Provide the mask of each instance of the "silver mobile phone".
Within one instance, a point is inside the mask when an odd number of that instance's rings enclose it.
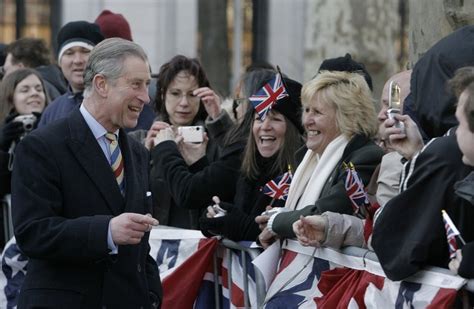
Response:
[[[395,126],[396,127],[400,129],[404,130],[404,124],[401,122],[395,119],[395,115],[397,114],[401,114],[402,110],[401,109],[401,91],[400,87],[396,82],[392,81],[390,84],[389,89],[389,109],[387,110],[387,114],[389,119],[393,119],[396,121]]]

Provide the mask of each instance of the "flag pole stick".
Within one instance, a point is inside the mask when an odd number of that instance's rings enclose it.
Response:
[[[272,199],[269,206],[273,208],[273,205],[275,201],[275,198],[272,198]]]
[[[288,92],[288,89],[288,88],[282,74],[279,66],[277,64],[276,68],[277,66],[277,71],[280,75],[281,76],[281,80],[287,92]],[[288,97],[290,94],[288,93]]]

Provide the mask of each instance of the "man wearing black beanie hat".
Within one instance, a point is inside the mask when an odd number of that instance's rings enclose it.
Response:
[[[105,39],[98,25],[84,21],[74,21],[68,23],[61,28],[57,36],[58,50],[58,63],[64,76],[68,82],[68,91],[63,95],[57,98],[45,109],[38,126],[41,127],[46,125],[55,120],[66,117],[75,107],[79,106],[83,99],[82,93],[84,89],[83,73],[90,53],[94,46]]]

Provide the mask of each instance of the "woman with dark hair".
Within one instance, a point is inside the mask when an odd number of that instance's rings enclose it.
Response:
[[[179,55],[173,58],[162,66],[159,73],[157,81],[157,89],[155,103],[155,109],[162,121],[176,126],[191,125],[205,121],[208,115],[213,119],[218,118],[220,111],[220,100],[214,92],[210,88],[210,84],[204,71],[198,60]],[[217,105],[208,110],[205,108],[212,105]],[[179,106],[184,103],[188,103],[189,106]]]
[[[185,158],[186,166],[192,164],[203,156],[210,162],[215,161],[219,156],[225,131],[233,125],[231,118],[221,107],[221,101],[218,95],[210,88],[210,84],[202,67],[198,60],[179,55],[174,57],[160,68],[157,80],[157,90],[155,104],[158,117],[147,132],[143,131],[132,132],[130,135],[142,140],[150,151],[152,162],[150,178],[153,206],[153,216],[159,220],[160,224],[184,228],[197,228],[197,221],[200,215],[198,209],[189,210],[180,206],[183,198],[173,190],[174,183],[169,181],[166,167],[160,163],[164,161],[168,163],[175,156],[181,159]],[[185,126],[202,126],[205,130],[203,143],[198,144],[184,143],[178,129]],[[163,150],[157,149],[156,145],[166,137],[177,141],[176,149],[178,153],[168,154]],[[198,167],[191,172],[196,172],[202,168]]]
[[[36,127],[42,112],[48,103],[48,98],[44,86],[44,82],[38,72],[32,69],[20,69],[11,73],[4,78],[0,85],[0,118],[2,122],[0,130],[0,198],[4,195],[10,193],[10,183],[14,152],[15,147],[22,137]]]
[[[152,152],[157,154],[154,162],[156,170],[160,170],[164,179],[169,186],[170,193],[175,202],[175,208],[170,211],[170,222],[176,222],[173,217],[176,213],[188,211],[191,216],[191,228],[198,228],[198,218],[211,201],[212,196],[218,195],[225,201],[234,201],[235,189],[242,162],[242,156],[253,118],[253,109],[247,99],[274,76],[275,72],[270,70],[257,70],[243,75],[239,84],[237,99],[239,112],[243,115],[238,118],[238,123],[231,127],[223,138],[221,150],[217,159],[211,162],[205,154],[206,142],[197,145],[179,142],[177,144],[173,138],[155,138],[156,145]]]
[[[284,78],[286,88],[289,96],[276,101],[267,116],[263,119],[252,109],[251,114],[251,126],[252,130],[247,139],[240,176],[238,181],[233,205],[222,201],[219,197],[213,197],[214,201],[225,211],[225,215],[219,216],[211,205],[208,209],[207,214],[200,219],[200,227],[204,234],[209,236],[219,234],[235,241],[246,240],[255,240],[261,231],[255,221],[255,217],[265,211],[267,206],[283,207],[285,202],[283,199],[278,199],[265,194],[262,189],[267,183],[284,174],[290,168],[296,168],[295,152],[304,144],[302,136],[303,130],[300,120],[301,103],[300,98],[301,84],[292,80]],[[276,75],[272,73],[272,78]]]
[[[20,69],[11,73],[5,77],[0,84],[0,119],[1,123],[0,130],[0,203],[4,196],[11,194],[11,174],[16,145],[24,135],[35,129],[39,121],[41,114],[48,102],[48,98],[44,86],[44,82],[38,72],[32,69]],[[3,247],[4,241],[3,233],[4,229],[0,226],[0,247]],[[3,214],[0,214],[0,222],[4,222],[1,218]]]

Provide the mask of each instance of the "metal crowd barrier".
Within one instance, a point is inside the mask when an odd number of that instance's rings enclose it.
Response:
[[[247,253],[250,257],[252,261],[254,259],[261,253],[257,249],[244,247],[233,241],[224,238],[220,240],[220,245],[222,245],[227,254],[226,256],[228,265],[227,266],[228,276],[227,280],[229,295],[228,294],[229,303],[232,299],[232,257],[231,250],[238,250],[242,260],[243,274],[242,273],[243,281],[244,302],[245,308],[250,308],[248,273],[247,264]],[[252,267],[255,274],[256,294],[256,299],[258,308],[262,308],[265,298],[266,292],[264,278],[260,271],[256,267]],[[213,261],[214,283],[216,309],[221,309],[221,293],[219,287],[218,268],[219,266],[217,262],[217,250],[214,254]]]
[[[246,263],[247,255],[248,253],[252,260],[259,255],[258,250],[241,246],[237,243],[225,238],[220,240],[220,244],[227,251],[228,265],[228,279],[229,294],[228,297],[230,303],[232,299],[232,256],[230,253],[231,250],[235,250],[240,251],[243,268],[243,287],[245,308],[250,308],[248,277],[248,271]],[[266,294],[265,284],[263,276],[257,268],[252,266],[255,274],[257,308],[263,308]],[[357,247],[346,247],[339,250],[343,254],[362,258],[379,263],[378,258],[374,252],[369,250]],[[214,261],[213,265],[215,290],[215,303],[217,309],[221,309],[221,292],[219,288],[218,268],[219,266],[217,262],[217,251],[214,255]],[[453,274],[447,269],[436,267],[426,267],[424,270],[442,274]],[[474,279],[468,280],[463,289],[470,292],[474,292]],[[463,307],[468,306],[467,299],[465,296],[463,300]]]
[[[5,243],[6,243],[14,236],[12,219],[11,210],[11,196],[12,195],[9,194],[5,195],[2,201],[3,215],[4,231]]]

